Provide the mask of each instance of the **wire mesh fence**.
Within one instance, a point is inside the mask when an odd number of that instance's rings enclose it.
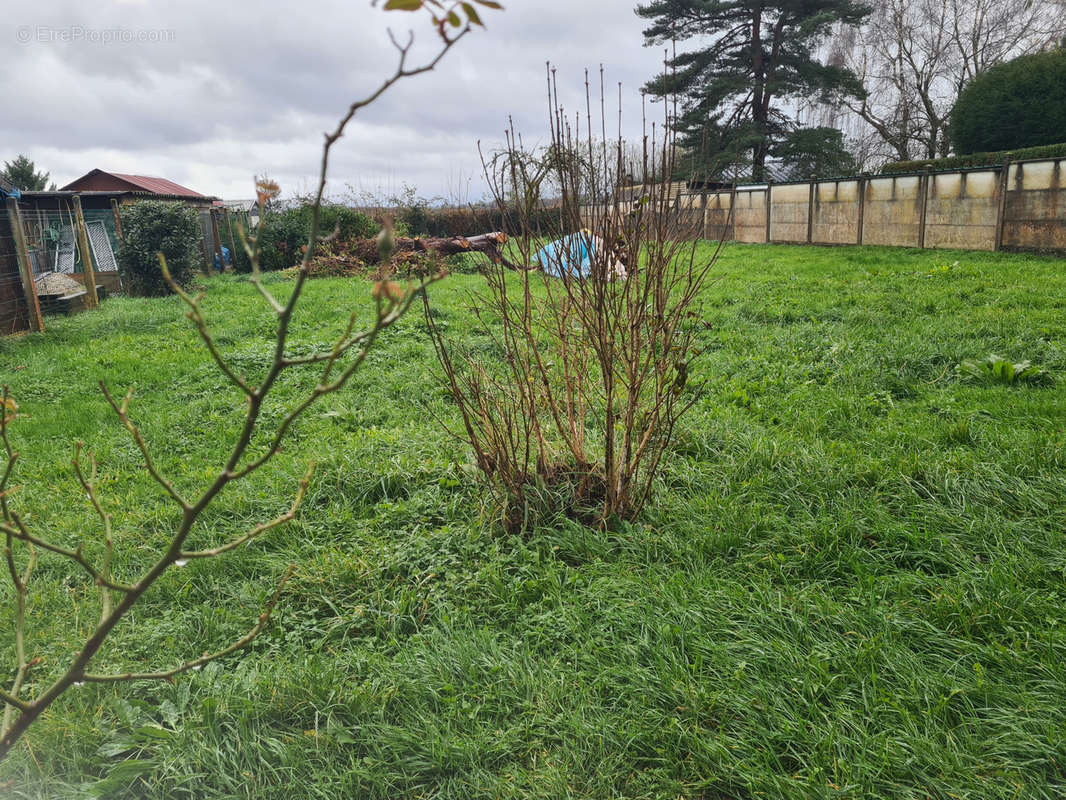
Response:
[[[71,193],[25,193],[12,205],[0,211],[0,336],[26,330],[43,329],[38,307],[47,312],[66,312],[95,306],[97,299],[94,295],[104,296],[125,291],[119,256],[123,231],[120,213],[124,201],[98,193],[88,193],[77,198]],[[238,225],[247,226],[247,213],[234,214],[228,209],[202,207],[197,210],[200,227],[197,244],[200,255],[200,268],[206,275],[216,270],[233,268],[235,255],[240,251]],[[23,279],[23,269],[32,274],[32,286],[28,287]],[[20,256],[16,226],[21,230],[24,248]],[[78,205],[84,227],[79,224]],[[94,281],[86,280],[91,273]]]
[[[27,207],[28,203],[21,203],[22,218],[29,256],[34,276],[52,272],[70,275],[83,275],[86,271],[87,262],[102,277],[113,275],[117,281],[119,271],[117,258],[118,242],[113,212],[109,209],[83,209],[88,252],[83,252],[83,243],[78,233],[76,220],[72,207],[63,204],[56,208]]]
[[[82,208],[77,197],[56,193],[34,193],[20,198],[10,197],[6,200],[0,234],[0,335],[44,329],[41,312],[68,312],[97,306],[100,294],[121,291],[122,283],[117,256],[116,214],[105,199],[96,199],[94,207]]]
[[[0,210],[0,335],[9,335],[30,329],[30,319],[16,252],[14,233],[6,213]]]

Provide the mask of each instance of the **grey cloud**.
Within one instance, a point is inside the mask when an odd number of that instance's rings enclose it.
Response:
[[[311,185],[323,131],[332,126],[349,101],[376,85],[391,69],[396,57],[384,33],[389,23],[401,34],[417,17],[382,13],[364,0],[267,0],[253,4],[197,0],[166,4],[133,0],[99,0],[95,2],[6,0],[0,37],[7,36],[8,78],[0,78],[0,99],[11,112],[0,118],[1,159],[24,151],[62,183],[94,167],[163,175],[204,192],[225,196],[248,196],[251,176],[267,171],[288,187]],[[543,139],[546,131],[545,61],[557,66],[562,101],[572,112],[584,107],[583,69],[590,67],[597,85],[600,62],[608,69],[608,104],[612,119],[618,80],[626,86],[626,133],[634,135],[639,124],[639,87],[655,70],[661,55],[642,47],[641,24],[628,0],[509,0],[505,12],[483,12],[488,31],[477,30],[450,53],[438,71],[401,83],[358,119],[337,149],[331,187],[413,184],[427,195],[441,194],[479,171],[475,141],[500,142],[509,114],[530,140]],[[130,43],[35,41],[17,43],[26,25],[34,30],[109,29],[173,31],[173,41]],[[433,34],[425,28],[416,47],[431,48]]]

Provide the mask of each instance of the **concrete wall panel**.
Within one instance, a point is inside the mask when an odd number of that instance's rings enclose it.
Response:
[[[1066,251],[1066,159],[1055,161],[1016,164],[1011,166],[1008,176],[1008,188],[1004,213],[1003,246],[1009,248]]]
[[[707,196],[707,201],[704,221],[705,225],[702,238],[713,240],[725,239],[730,241],[733,237],[733,230],[731,212],[731,193],[715,193]]]
[[[858,236],[859,206],[859,182],[855,180],[844,180],[823,182],[816,184],[812,226],[812,242],[827,244],[856,244]]]
[[[786,185],[773,186],[771,190],[771,220],[770,237],[772,242],[807,242],[809,197],[810,191],[808,184],[790,184]]]
[[[678,234],[680,238],[689,239],[697,239],[702,237],[704,225],[704,210],[698,205],[681,209],[677,216],[676,223],[678,227]]]
[[[1005,198],[1002,194],[1001,167],[927,175],[884,176],[815,182],[811,207],[811,184],[784,184],[772,187],[771,241],[806,243],[810,224],[811,242],[819,244],[851,244],[859,242],[860,206],[863,244],[918,247],[990,250],[997,246],[997,227],[1002,223],[1001,246],[1008,249],[1066,250],[1066,159],[1012,163],[1007,174]],[[762,186],[704,194],[690,191],[682,194],[669,219],[673,235],[686,238],[730,239],[756,243],[767,242],[767,188]],[[627,201],[620,210],[624,215],[633,206]]]
[[[863,243],[868,244],[917,247],[919,243],[920,211],[919,184],[921,179],[916,176],[871,178],[867,184],[864,214]]]
[[[999,172],[991,171],[936,174],[930,177],[926,211],[926,224],[925,245],[929,248],[956,248],[980,250],[991,250],[995,248],[996,229],[999,201]]]
[[[738,191],[736,198],[735,223],[736,241],[760,243],[766,243],[766,189],[747,191]]]

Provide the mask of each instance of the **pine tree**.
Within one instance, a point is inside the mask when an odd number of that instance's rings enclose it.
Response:
[[[0,170],[0,174],[13,184],[17,188],[24,191],[45,191],[49,185],[49,173],[45,172],[37,173],[34,162],[24,155],[20,154],[10,162],[5,162],[3,170]],[[55,188],[54,182],[51,189]]]
[[[790,112],[790,102],[803,98],[832,102],[832,97],[863,95],[860,80],[844,66],[819,63],[814,52],[837,24],[857,25],[871,10],[855,0],[654,0],[635,9],[638,15],[652,22],[644,32],[645,44],[698,42],[699,47],[678,52],[666,61],[666,70],[644,87],[652,96],[678,98],[681,113],[675,122],[684,147],[703,154],[700,165],[711,171],[750,160],[753,180],[765,180],[765,160],[772,146],[797,126]]]

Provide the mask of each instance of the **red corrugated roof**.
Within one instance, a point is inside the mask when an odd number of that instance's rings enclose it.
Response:
[[[169,180],[160,177],[113,173],[109,173],[138,187],[148,192],[163,194],[199,197],[204,197],[201,194]]]
[[[88,173],[63,187],[60,191],[71,190],[76,191],[80,189],[109,191],[118,189],[144,192],[154,194],[195,198],[203,198],[203,195],[169,180],[158,177],[108,172],[98,169],[93,169]],[[104,184],[108,182],[106,178],[114,179],[110,183],[120,183],[126,186],[101,185],[100,176],[105,176]]]

